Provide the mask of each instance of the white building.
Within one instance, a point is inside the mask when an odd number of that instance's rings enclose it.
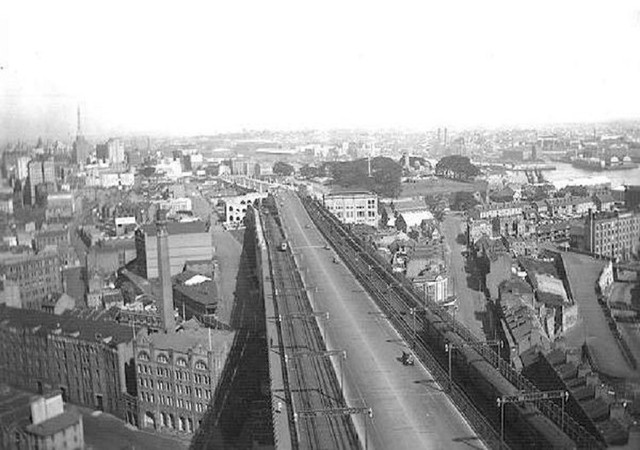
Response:
[[[378,199],[377,195],[366,191],[345,191],[326,194],[323,197],[323,205],[342,222],[346,224],[365,224],[373,227],[377,227],[379,221],[378,206]]]
[[[244,226],[244,219],[245,219],[248,206],[254,204],[267,197],[268,193],[250,193],[240,196],[228,197],[224,199],[225,209],[225,213],[224,226],[228,228],[238,228]]]

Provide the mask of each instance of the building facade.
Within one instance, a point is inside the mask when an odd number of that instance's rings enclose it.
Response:
[[[378,198],[376,194],[364,191],[347,191],[343,192],[331,193],[323,195],[323,205],[342,222],[346,224],[365,224],[373,227],[377,227],[379,222],[378,205]]]
[[[133,330],[129,327],[106,321],[81,319],[68,314],[57,316],[38,311],[32,311],[0,306],[0,359],[4,362],[0,367],[0,381],[16,387],[41,394],[53,391],[61,391],[63,400],[101,410],[123,418],[127,417],[126,394],[135,395],[135,372],[132,365],[133,357],[132,348]]]
[[[211,260],[213,256],[213,246],[209,227],[203,222],[197,221],[195,222],[168,222],[167,225],[171,271],[171,275],[175,275],[181,272],[187,260]],[[155,225],[144,225],[135,232],[135,243],[137,258],[137,271],[140,276],[150,279],[159,277],[156,229]]]
[[[57,252],[43,252],[36,255],[30,254],[13,256],[0,262],[0,276],[5,280],[13,281],[19,290],[20,303],[11,306],[30,309],[40,309],[42,301],[50,295],[62,292],[63,286],[62,282],[61,261]]]
[[[634,211],[628,211],[626,212],[611,212],[605,213],[589,214],[586,220],[584,245],[587,247],[583,250],[599,255],[624,260],[628,260],[638,252],[640,236],[640,212]]]
[[[250,205],[257,205],[259,202],[267,197],[267,193],[249,193],[241,196],[228,197],[224,199],[225,213],[224,225],[228,228],[236,228],[243,227],[247,211],[247,207]]]
[[[174,333],[157,333],[139,336],[134,345],[135,361],[138,383],[138,397],[139,423],[142,428],[149,428],[160,431],[180,432],[191,435],[196,432],[204,415],[215,396],[227,357],[233,341],[234,332],[213,330],[195,325]]]

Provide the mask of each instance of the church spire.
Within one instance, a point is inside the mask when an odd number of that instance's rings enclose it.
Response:
[[[77,111],[77,136],[80,137],[82,136],[81,123],[81,112],[80,107],[78,104]]]

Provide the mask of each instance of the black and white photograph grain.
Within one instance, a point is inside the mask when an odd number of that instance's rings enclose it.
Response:
[[[0,0],[0,450],[640,450],[640,3],[636,0],[233,0]]]

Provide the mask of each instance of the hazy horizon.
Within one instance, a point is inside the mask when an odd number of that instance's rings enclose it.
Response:
[[[537,2],[527,6],[505,1],[459,1],[430,5],[419,2],[328,2],[309,4],[295,1],[213,3],[193,2],[174,7],[154,2],[111,2],[102,6],[64,0],[56,2],[32,1],[9,2],[8,13],[0,17],[0,135],[1,139],[72,138],[76,131],[76,107],[82,107],[83,129],[88,136],[131,135],[193,136],[266,129],[284,130],[381,129],[401,130],[527,128],[568,124],[640,120],[640,57],[635,44],[640,41],[640,6],[633,2]]]

